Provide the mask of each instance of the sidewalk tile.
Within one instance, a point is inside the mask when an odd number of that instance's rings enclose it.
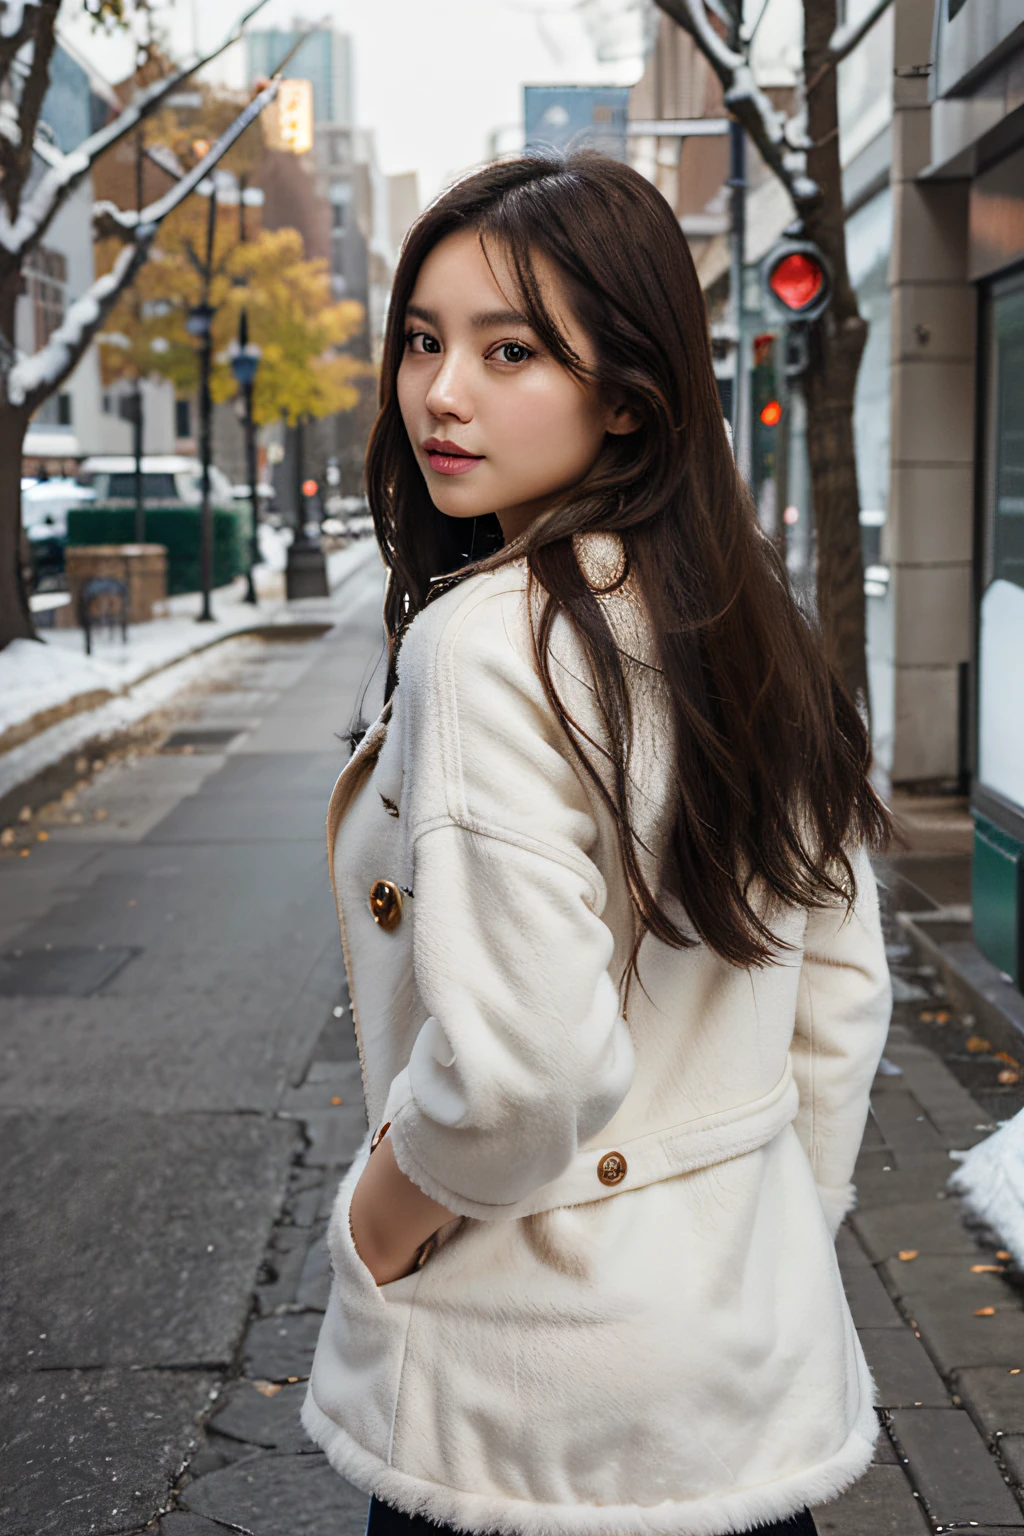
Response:
[[[307,1389],[305,1382],[284,1385],[267,1397],[267,1386],[244,1378],[229,1384],[211,1419],[211,1426],[218,1433],[247,1444],[274,1450],[303,1453],[315,1453],[316,1447],[303,1430],[299,1416]]]
[[[881,1280],[872,1267],[848,1269],[843,1276],[847,1298],[855,1325],[860,1328],[901,1329],[906,1326]]]
[[[844,1223],[839,1229],[836,1239],[836,1253],[841,1271],[851,1268],[872,1268],[872,1262],[848,1224]]]
[[[323,1319],[320,1313],[300,1313],[259,1319],[250,1326],[246,1339],[244,1370],[247,1377],[285,1383],[291,1378],[303,1379],[309,1376],[314,1351]]]
[[[1013,1530],[1024,1530],[1024,1514],[1004,1481],[998,1465],[968,1415],[960,1409],[896,1409],[891,1416],[894,1434],[910,1464],[911,1474],[932,1519],[940,1525],[978,1521]]]
[[[851,1225],[875,1261],[893,1258],[901,1251],[915,1250],[924,1255],[980,1255],[977,1244],[962,1224],[960,1203],[954,1200],[938,1201],[933,1200],[902,1203],[854,1210],[849,1219]]]
[[[184,1491],[183,1500],[189,1510],[228,1525],[230,1529],[258,1532],[258,1536],[336,1536],[364,1536],[368,1498],[335,1473],[322,1455],[280,1455],[271,1453],[254,1457],[201,1478]]]
[[[922,1203],[946,1198],[945,1185],[953,1166],[951,1162],[940,1170],[930,1162],[925,1166],[908,1168],[897,1167],[892,1153],[893,1160],[887,1173],[881,1169],[855,1172],[855,1180],[858,1196],[858,1208],[869,1208],[874,1206],[901,1203]]]
[[[1014,1486],[1021,1487],[1024,1483],[1024,1435],[1007,1435],[1000,1439],[997,1450]]]
[[[875,1381],[880,1405],[887,1408],[924,1406],[937,1408],[950,1406],[949,1394],[923,1346],[908,1327],[899,1332],[888,1327],[859,1329],[860,1340]]]
[[[892,1287],[927,1342],[930,1352],[949,1372],[972,1366],[998,1366],[1013,1363],[1024,1354],[1024,1313],[1014,1292],[993,1275],[973,1274],[967,1257],[922,1257],[910,1263],[891,1262],[881,1266]],[[991,1306],[996,1309],[992,1315],[977,1316],[979,1310]]]
[[[945,1150],[941,1137],[929,1121],[916,1097],[905,1088],[895,1088],[887,1085],[883,1090],[872,1095],[872,1111],[886,1144],[896,1151],[898,1159],[905,1153],[943,1155]]]
[[[919,1501],[915,1498],[901,1466],[880,1465],[871,1467],[857,1483],[837,1500],[812,1511],[819,1536],[929,1536],[929,1525]]]
[[[989,1434],[1024,1435],[1024,1357],[1019,1366],[1012,1362],[998,1366],[962,1370],[956,1373],[956,1390],[966,1406]],[[1020,1370],[1022,1374],[1010,1375],[1011,1367]]]

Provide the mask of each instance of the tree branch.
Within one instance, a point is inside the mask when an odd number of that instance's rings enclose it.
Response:
[[[7,374],[7,399],[12,406],[31,414],[63,381],[72,371],[122,293],[146,260],[160,225],[212,170],[261,111],[275,99],[281,82],[275,78],[248,104],[197,165],[159,199],[140,212],[122,213],[107,203],[106,212],[114,233],[131,235],[131,242],[120,252],[111,271],[98,278],[81,298],[71,305],[60,327],[54,332],[46,346],[30,357],[19,357]]]
[[[741,123],[766,163],[788,191],[798,215],[815,204],[821,195],[817,184],[807,176],[803,152],[789,147],[785,135],[785,120],[756,83],[747,58],[726,45],[711,25],[702,0],[656,0],[658,7],[692,37],[722,84],[725,105],[734,118]]]
[[[24,45],[33,37],[38,18],[37,0],[5,0],[0,17],[0,85],[5,81],[15,57]]]
[[[97,158],[132,132],[195,72],[216,58],[241,37],[246,24],[265,4],[267,0],[256,0],[235,25],[230,34],[215,49],[140,92],[136,99],[109,124],[88,138],[74,151],[53,162],[14,219],[0,208],[0,278],[19,266],[25,254],[41,240],[59,207],[88,174]]]
[[[49,84],[51,58],[56,44],[56,23],[60,0],[44,0],[35,7],[35,24],[30,61],[17,104],[17,117],[19,132],[17,147],[8,164],[0,189],[9,219],[16,218],[24,188],[31,170],[32,152],[42,106]]]
[[[253,98],[197,164],[185,174],[159,199],[140,211],[118,209],[109,202],[97,204],[94,213],[105,235],[131,240],[137,239],[140,231],[151,225],[157,225],[195,189],[212,171],[245,130],[276,97],[281,81],[275,77],[257,96]]]

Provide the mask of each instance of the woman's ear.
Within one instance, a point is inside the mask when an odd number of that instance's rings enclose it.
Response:
[[[605,412],[605,432],[614,435],[627,435],[639,430],[641,423],[640,419],[621,399],[619,401],[608,405]]]

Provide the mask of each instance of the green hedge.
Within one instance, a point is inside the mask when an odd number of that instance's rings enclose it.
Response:
[[[168,553],[168,595],[198,591],[200,587],[200,544],[199,511],[197,507],[146,506],[146,542],[166,546]],[[251,510],[244,504],[233,508],[213,508],[214,586],[222,586],[249,569]],[[133,507],[92,507],[69,510],[67,542],[70,546],[135,543],[135,511]]]

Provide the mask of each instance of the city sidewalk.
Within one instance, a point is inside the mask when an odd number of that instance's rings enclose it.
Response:
[[[210,595],[214,621],[198,624],[199,596],[189,593],[169,600],[167,616],[129,627],[127,644],[117,635],[98,634],[92,656],[85,656],[81,630],[48,631],[41,643],[17,640],[0,653],[0,803],[23,783],[81,747],[92,736],[126,729],[193,677],[202,676],[206,651],[242,635],[286,627],[296,632],[306,625],[330,626],[337,618],[335,595],[362,567],[379,561],[374,539],[362,539],[326,557],[331,598],[287,602],[280,572],[260,570],[257,606],[245,602],[246,582],[241,578]]]
[[[163,737],[143,754],[91,772],[68,812],[59,804],[32,820],[32,858],[0,857],[0,1153],[5,1171],[5,1280],[0,1327],[0,1528],[6,1536],[224,1536],[362,1536],[366,1500],[332,1472],[296,1420],[330,1283],[325,1228],[335,1189],[365,1129],[356,1051],[323,852],[323,814],[333,777],[347,754],[343,736],[380,653],[380,573],[368,562],[321,609],[322,637],[236,641],[195,660],[191,688],[175,693]],[[854,1317],[879,1388],[881,1432],[874,1466],[845,1497],[814,1513],[820,1536],[921,1536],[931,1531],[1024,1532],[1024,1314],[1021,1282],[995,1241],[969,1231],[946,1184],[954,1158],[1024,1104],[1024,1089],[990,1027],[918,944],[916,929],[928,916],[962,920],[969,895],[969,825],[961,806],[897,805],[912,846],[879,864],[897,1006],[857,1172],[859,1204],[838,1237],[839,1258]]]

